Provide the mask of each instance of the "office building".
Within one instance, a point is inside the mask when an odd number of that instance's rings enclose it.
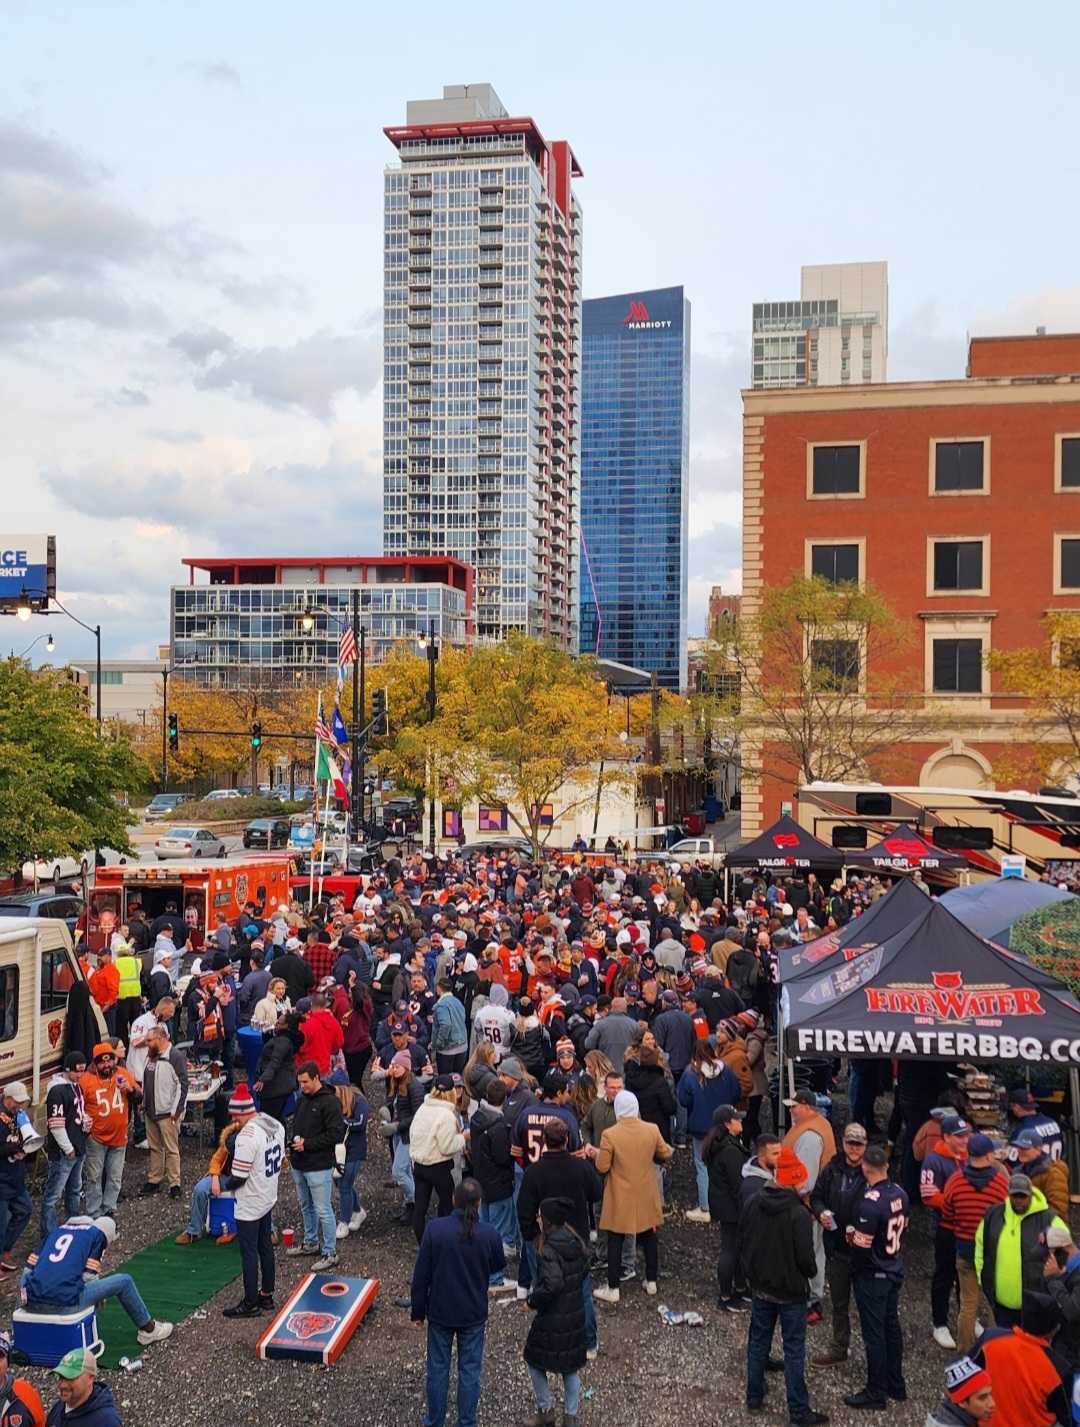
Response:
[[[321,683],[331,678],[336,667],[339,635],[351,618],[353,591],[359,588],[361,628],[365,631],[367,659],[378,664],[395,644],[406,641],[412,648],[433,622],[437,641],[462,646],[468,642],[472,615],[472,572],[458,561],[444,558],[335,557],[331,558],[248,559],[216,558],[182,560],[189,572],[189,582],[171,590],[171,666],[174,676],[211,688],[286,688],[298,683]]]
[[[877,781],[943,787],[1025,786],[1019,769],[1031,765],[1032,719],[1021,698],[1006,692],[985,658],[990,651],[1046,646],[1046,614],[1080,607],[1080,335],[971,339],[966,380],[868,384],[851,390],[744,391],[744,502],[742,619],[757,615],[766,587],[784,584],[793,572],[872,584],[910,628],[910,648],[885,671],[907,677],[911,668],[932,714],[941,713],[940,737],[931,738],[925,726],[889,750],[864,776]],[[794,776],[784,781],[785,754],[766,740],[756,746],[744,740],[743,833],[752,834],[771,823],[794,794]],[[855,631],[840,631],[837,639],[821,641],[823,666],[865,683],[872,673]],[[1047,743],[1071,744],[1064,732],[1039,728]],[[1076,770],[1063,765],[1048,780],[1061,784]]]
[[[888,283],[886,262],[806,266],[801,269],[801,292],[799,301],[761,302],[753,305],[753,349],[751,387],[758,389],[805,386],[859,385],[886,381],[888,341]]]
[[[102,715],[104,719],[115,719],[130,723],[146,723],[161,705],[163,690],[163,672],[168,666],[166,645],[161,658],[150,660],[103,660],[101,665],[102,683]],[[96,707],[96,663],[79,665],[79,673],[85,677],[90,707]]]
[[[681,286],[588,300],[583,305],[581,650],[656,673],[661,686],[682,691],[687,680],[687,561],[690,309]]]
[[[384,130],[401,160],[385,172],[384,314],[384,553],[390,557],[450,556],[475,569],[475,632],[480,639],[501,639],[517,628],[576,649],[578,606],[581,216],[572,181],[582,173],[567,141],[546,141],[533,119],[509,115],[490,85],[447,85],[441,99],[408,103],[406,125]]]

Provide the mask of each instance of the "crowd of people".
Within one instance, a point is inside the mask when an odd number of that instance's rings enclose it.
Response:
[[[233,1198],[235,1221],[217,1232],[219,1243],[239,1239],[244,1293],[225,1315],[257,1318],[275,1309],[279,1176],[288,1167],[301,1208],[302,1232],[283,1252],[322,1272],[335,1268],[341,1242],[365,1223],[364,1161],[378,1156],[398,1192],[398,1217],[418,1246],[410,1293],[399,1302],[427,1332],[427,1427],[443,1427],[456,1342],[458,1427],[475,1427],[489,1302],[513,1293],[533,1312],[522,1350],[536,1393],[535,1427],[556,1421],[550,1376],[561,1379],[563,1427],[576,1427],[584,1365],[598,1354],[603,1321],[634,1288],[655,1297],[670,1216],[715,1232],[717,1310],[747,1321],[745,1404],[751,1414],[766,1407],[771,1373],[782,1372],[790,1423],[825,1423],[806,1386],[808,1329],[824,1325],[812,1365],[826,1370],[849,1360],[853,1303],[865,1351],[866,1382],[843,1399],[852,1410],[880,1411],[907,1396],[899,1312],[908,1222],[925,1211],[934,1257],[926,1334],[950,1355],[946,1398],[927,1421],[952,1424],[993,1419],[994,1427],[1065,1422],[1080,1351],[1080,1257],[1068,1229],[1068,1183],[1060,1128],[1019,1084],[1009,1094],[1014,1126],[1007,1165],[972,1127],[948,1066],[861,1062],[847,1083],[848,1115],[834,1092],[844,1066],[803,1060],[793,1095],[780,1089],[774,1054],[778,955],[857,916],[887,889],[882,881],[740,878],[727,902],[715,870],[575,856],[532,864],[513,855],[391,859],[348,904],[335,895],[313,908],[249,905],[195,951],[174,908],[150,922],[134,911],[85,970],[112,1033],[87,1063],[74,1053],[48,1089],[47,1173],[38,1236],[71,1235],[80,1285],[42,1281],[43,1246],[23,1272],[27,1296],[43,1305],[118,1295],[148,1344],[167,1334],[123,1274],[85,1286],[113,1239],[124,1158],[132,1138],[149,1152],[143,1193],[184,1198],[178,1149],[190,1068],[178,1036],[222,1067],[222,1091],[207,1107],[219,1134],[206,1174],[189,1188],[181,1246],[207,1234],[212,1201]],[[31,1218],[18,1118],[27,1096],[19,1084],[4,1087],[0,1132],[0,1272],[18,1269],[12,1252]],[[239,1080],[238,1034],[248,1026],[262,1038],[254,1074]],[[693,1200],[677,1205],[671,1169],[680,1151],[692,1166]]]

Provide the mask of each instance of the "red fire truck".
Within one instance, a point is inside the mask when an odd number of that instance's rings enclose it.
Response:
[[[90,949],[96,951],[119,925],[126,922],[137,905],[150,923],[171,904],[189,926],[193,948],[200,948],[208,931],[213,932],[219,912],[231,923],[239,916],[246,902],[253,902],[267,915],[278,905],[289,901],[289,859],[278,856],[242,856],[220,861],[172,861],[156,865],[98,867],[89,900],[89,916],[85,936]]]

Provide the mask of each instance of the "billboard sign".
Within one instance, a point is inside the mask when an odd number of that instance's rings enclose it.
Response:
[[[35,609],[46,609],[50,598],[55,595],[55,537],[42,534],[5,534],[0,534],[0,607],[15,606],[25,596]]]

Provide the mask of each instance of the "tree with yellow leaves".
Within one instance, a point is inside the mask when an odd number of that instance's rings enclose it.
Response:
[[[997,677],[1001,691],[1027,701],[1023,730],[1031,739],[1013,753],[1002,758],[994,768],[998,778],[1014,782],[1055,782],[1080,772],[1080,614],[1064,611],[1049,613],[1042,622],[1046,637],[1042,645],[991,651],[987,656],[988,667]]]

